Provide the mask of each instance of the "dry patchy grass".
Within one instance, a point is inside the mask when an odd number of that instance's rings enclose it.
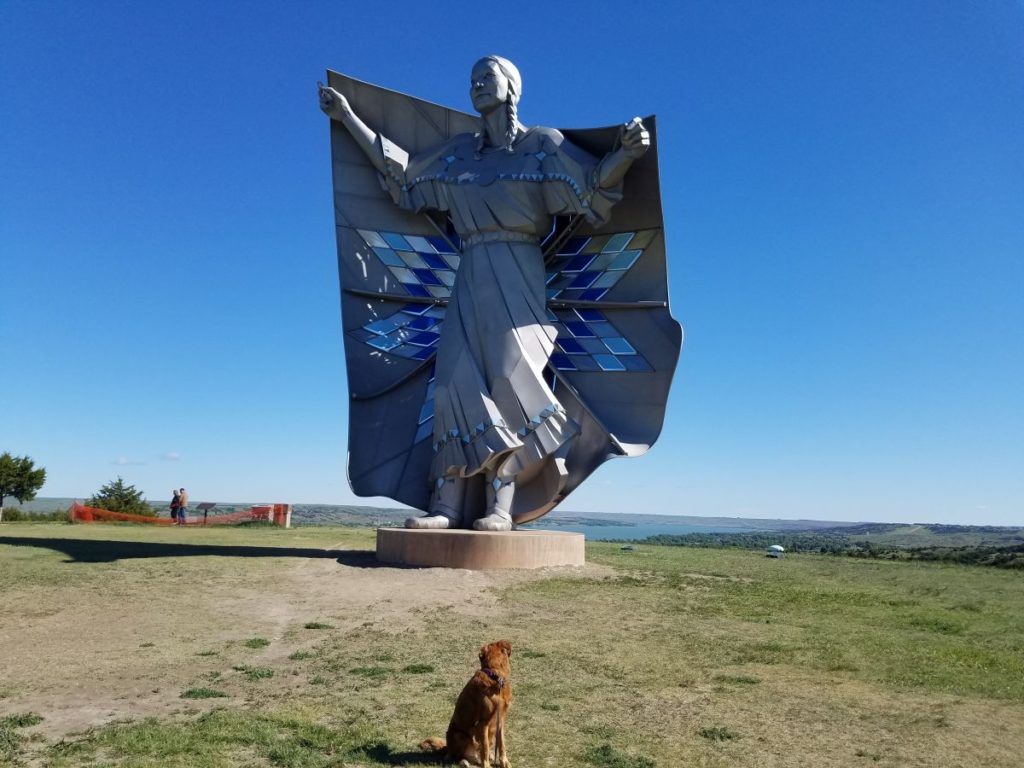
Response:
[[[494,573],[371,567],[372,532],[345,529],[162,531],[117,527],[3,526],[0,537],[0,625],[13,622],[43,644],[14,646],[24,668],[0,694],[0,713],[37,712],[46,719],[32,727],[9,729],[12,759],[55,767],[82,765],[225,767],[259,765],[368,768],[427,764],[413,746],[426,736],[443,735],[455,696],[472,671],[479,643],[504,637],[512,640],[515,702],[509,724],[510,754],[519,768],[673,768],[677,766],[1016,766],[1024,749],[1024,594],[1019,573],[928,564],[873,562],[805,556],[773,561],[754,553],[641,546],[631,553],[603,543],[589,546],[587,568]],[[109,642],[116,669],[82,656],[58,678],[42,664],[65,648],[46,645],[46,632],[83,619],[79,600],[102,621],[84,629]],[[79,538],[131,556],[64,561],[73,546],[11,541],[13,531],[22,538]],[[91,728],[56,706],[75,687],[88,686],[103,704]],[[210,686],[228,697],[182,702],[180,692]],[[173,548],[183,543],[221,548],[209,558]],[[246,648],[253,637],[268,639],[266,647]],[[118,686],[129,706],[115,708]]]

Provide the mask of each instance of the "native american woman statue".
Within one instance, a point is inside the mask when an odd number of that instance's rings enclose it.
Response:
[[[487,56],[473,65],[469,92],[477,118],[328,72],[329,85],[320,87],[320,107],[332,120],[332,151],[340,277],[350,393],[349,480],[356,494],[388,496],[427,512],[406,522],[409,528],[470,528],[501,532],[547,513],[607,458],[643,454],[660,433],[668,391],[681,344],[681,328],[669,315],[662,222],[651,117],[608,129],[569,131],[523,126],[517,118],[523,82],[516,67],[503,57]]]

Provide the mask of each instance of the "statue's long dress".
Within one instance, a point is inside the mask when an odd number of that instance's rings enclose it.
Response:
[[[483,514],[486,473],[517,481],[511,516],[517,524],[534,520],[558,504],[607,459],[644,454],[658,437],[681,342],[681,329],[669,311],[654,118],[645,118],[653,146],[628,172],[622,189],[596,190],[596,162],[614,147],[619,127],[569,131],[535,128],[520,134],[510,155],[501,148],[477,153],[478,118],[330,72],[327,82],[348,98],[356,112],[379,136],[389,172],[383,180],[341,124],[330,127],[339,272],[349,392],[349,483],[359,496],[385,496],[427,510],[434,479],[456,472],[467,480],[466,511]],[[391,147],[390,141],[409,152],[411,160]]]
[[[552,461],[579,432],[580,425],[567,415],[544,376],[558,333],[546,313],[546,275],[540,241],[551,229],[553,215],[584,215],[597,226],[608,218],[612,204],[621,198],[621,187],[605,190],[596,186],[598,160],[574,146],[554,129],[533,128],[520,135],[510,154],[505,148],[479,149],[476,136],[466,133],[411,161],[406,169],[394,168],[393,187],[396,203],[417,213],[426,210],[447,212],[463,245],[460,265],[447,310],[435,368],[433,445],[435,452],[429,479],[455,474],[466,477],[493,470],[504,481],[547,474],[547,486],[560,490],[558,476],[566,474]]]

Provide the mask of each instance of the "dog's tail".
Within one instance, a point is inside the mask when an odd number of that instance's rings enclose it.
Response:
[[[419,744],[419,748],[422,750],[440,751],[445,749],[447,745],[445,739],[433,737],[425,740]]]

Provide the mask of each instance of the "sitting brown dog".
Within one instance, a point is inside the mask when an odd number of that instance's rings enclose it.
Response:
[[[509,768],[510,764],[506,753],[505,720],[512,700],[510,669],[511,644],[506,639],[481,646],[479,654],[481,669],[476,671],[464,687],[458,697],[445,739],[431,738],[420,743],[420,748],[440,751],[447,760],[457,761],[463,766],[473,765],[491,768],[492,750],[502,768]]]

